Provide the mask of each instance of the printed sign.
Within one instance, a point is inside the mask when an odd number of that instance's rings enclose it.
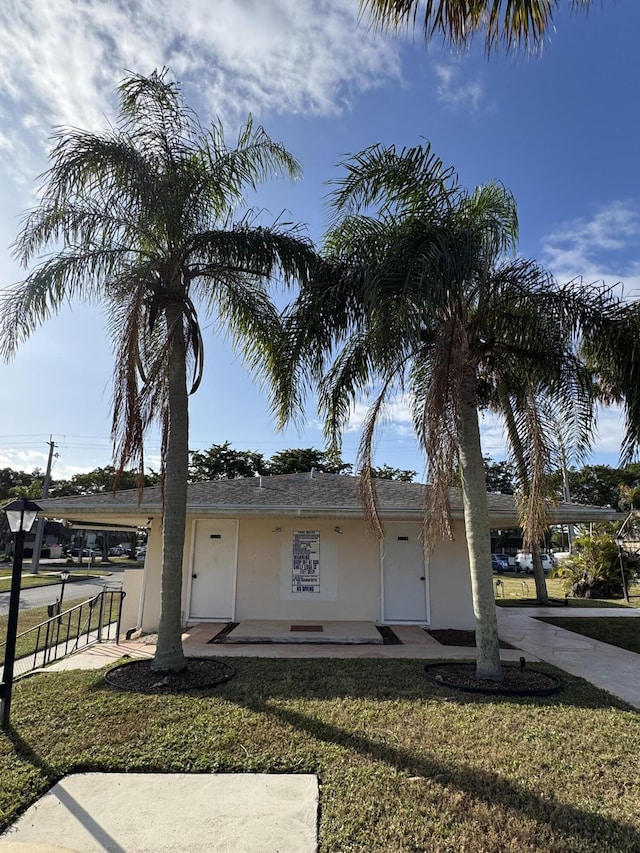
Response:
[[[292,593],[320,593],[320,531],[293,531]]]

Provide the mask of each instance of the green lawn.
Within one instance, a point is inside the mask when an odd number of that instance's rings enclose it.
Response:
[[[41,587],[60,583],[60,569],[54,571],[46,570],[42,570],[36,575],[30,574],[27,567],[23,572],[21,579],[21,589]],[[91,570],[73,570],[68,583],[95,578],[99,579],[111,574],[108,570],[93,569]],[[0,592],[10,591],[12,571],[11,567],[4,566],[0,568]]]
[[[535,599],[535,582],[532,575],[509,573],[494,575],[494,590],[496,590],[496,603],[501,606],[531,606],[531,599]],[[640,584],[629,585],[629,605],[623,600],[604,600],[569,598],[569,607],[609,607],[614,608],[627,606],[640,608]],[[563,579],[554,578],[546,578],[547,588],[550,597],[564,601],[566,589]],[[501,586],[496,588],[496,580],[501,581]]]
[[[540,620],[588,637],[626,649],[633,652],[640,653],[640,618],[618,617],[596,617],[592,618],[584,617],[546,617]]]
[[[450,691],[426,682],[421,661],[389,660],[314,660],[241,658],[232,661],[238,672],[234,679],[214,689],[188,694],[148,696],[119,692],[105,685],[100,672],[43,673],[15,685],[11,732],[0,734],[0,830],[64,774],[85,771],[140,772],[281,772],[318,774],[321,786],[320,853],[423,851],[479,853],[533,853],[537,851],[581,851],[587,853],[640,850],[640,764],[636,758],[640,734],[640,715],[579,679],[566,676],[566,689],[557,696],[540,699],[480,697]]]

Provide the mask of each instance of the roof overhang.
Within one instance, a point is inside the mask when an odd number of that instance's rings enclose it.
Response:
[[[49,518],[64,519],[67,525],[76,528],[130,529],[149,528],[154,518],[161,517],[161,507],[156,504],[142,504],[126,507],[120,505],[80,506],[76,503],[72,506],[57,505],[46,507],[46,501],[42,501],[44,510]],[[269,518],[364,518],[363,509],[359,506],[309,506],[293,507],[289,505],[254,506],[242,504],[209,505],[205,504],[188,504],[187,515],[200,517]],[[580,524],[620,520],[620,514],[613,509],[574,504],[553,504],[548,507],[548,519],[550,524]],[[381,508],[380,515],[383,521],[403,520],[410,521],[423,521],[424,508],[408,507]],[[490,512],[489,521],[492,528],[520,527],[520,523],[516,510],[509,512],[503,507],[497,512]],[[453,520],[461,520],[464,516],[462,508],[454,507],[451,512]]]

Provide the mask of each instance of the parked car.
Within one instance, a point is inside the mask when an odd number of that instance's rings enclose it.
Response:
[[[525,572],[529,574],[533,574],[532,554],[525,552],[519,552],[516,556],[516,572]],[[541,562],[545,573],[549,573],[555,565],[552,555],[542,552],[540,554]]]
[[[492,563],[492,567],[493,571],[498,572],[502,572],[507,571],[513,568],[510,564],[508,555],[504,554],[492,554],[491,557]]]
[[[71,557],[79,557],[81,548],[77,547],[73,547],[68,552]],[[90,554],[90,550],[87,548],[82,548],[82,556],[87,558]]]
[[[143,560],[145,558],[147,549],[146,546],[138,546],[136,549],[135,553],[136,559],[141,559]]]
[[[118,557],[123,556],[123,550],[121,546],[120,545],[116,545],[109,548],[109,556],[116,556]]]

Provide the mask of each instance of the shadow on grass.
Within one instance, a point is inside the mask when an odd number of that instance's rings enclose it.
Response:
[[[516,811],[539,824],[547,824],[554,834],[563,834],[565,842],[569,845],[579,838],[592,845],[594,849],[640,851],[640,832],[633,827],[576,806],[564,803],[555,798],[534,793],[529,789],[503,778],[498,774],[461,764],[453,764],[414,755],[410,752],[347,730],[289,709],[271,706],[265,702],[254,702],[244,705],[248,710],[265,715],[298,730],[302,730],[315,739],[346,749],[412,777],[422,777],[436,782],[442,786],[452,788],[463,794],[502,808],[506,811]]]
[[[436,686],[428,681],[424,673],[424,665],[440,662],[435,659],[424,660],[342,659],[268,659],[268,668],[263,667],[267,659],[233,657],[233,663],[241,676],[232,689],[251,697],[330,700],[338,698],[387,699],[423,699],[429,696],[445,696],[460,704],[504,703],[522,706],[562,706],[594,709],[609,708],[633,710],[621,700],[595,687],[584,679],[569,674],[545,662],[537,661],[533,665],[536,670],[549,673],[561,679],[564,687],[559,694],[547,697],[531,697],[475,695]],[[451,660],[443,658],[441,663]]]
[[[634,827],[528,787],[485,768],[469,766],[467,762],[426,755],[378,739],[327,718],[318,719],[319,708],[290,707],[305,700],[353,699],[425,702],[446,697],[448,705],[459,706],[462,713],[467,705],[490,705],[478,718],[481,725],[491,725],[492,715],[512,716],[517,725],[519,709],[562,706],[589,709],[624,709],[628,707],[579,679],[562,674],[568,686],[562,694],[544,699],[469,696],[429,685],[422,670],[425,661],[376,660],[290,659],[233,658],[238,677],[212,691],[205,690],[179,696],[132,697],[105,686],[98,672],[83,675],[55,673],[45,676],[62,689],[75,683],[77,691],[71,707],[108,718],[111,731],[126,731],[127,711],[131,710],[129,725],[142,713],[139,736],[146,742],[145,721],[154,718],[153,737],[161,731],[162,753],[174,755],[172,761],[157,760],[158,751],[131,760],[129,742],[121,741],[94,764],[84,746],[84,761],[74,761],[75,749],[54,767],[38,751],[38,742],[28,743],[13,729],[8,733],[19,756],[39,769],[43,776],[31,802],[67,773],[88,771],[187,772],[193,764],[179,766],[187,759],[194,761],[189,749],[172,751],[172,746],[191,743],[190,719],[207,719],[233,729],[234,723],[224,708],[235,706],[286,728],[282,754],[268,748],[251,763],[246,763],[236,748],[224,754],[225,739],[219,753],[203,752],[207,758],[197,771],[270,772],[322,772],[333,768],[336,746],[353,753],[344,760],[356,766],[359,757],[412,777],[422,777],[452,790],[536,822],[556,835],[565,850],[640,850],[640,831]],[[289,728],[330,748],[320,757],[304,746],[289,766],[286,756]],[[260,718],[243,723],[259,733]],[[71,731],[68,736],[75,738],[79,732]],[[55,725],[55,714],[48,723]]]

